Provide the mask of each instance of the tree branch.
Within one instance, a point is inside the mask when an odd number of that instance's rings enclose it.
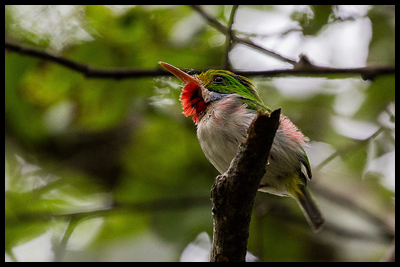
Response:
[[[128,78],[149,77],[160,76],[164,76],[168,73],[160,68],[150,70],[136,69],[125,68],[121,68],[109,69],[99,68],[86,64],[81,63],[67,58],[59,55],[50,53],[36,49],[18,45],[12,43],[8,41],[5,41],[5,49],[16,52],[20,54],[31,56],[47,60],[53,62],[57,63],[71,69],[83,74],[87,77],[94,78],[112,78],[117,79]]]
[[[288,76],[301,76],[306,75],[307,77],[314,76],[325,76],[329,74],[342,75],[360,75],[363,80],[373,80],[376,76],[387,75],[395,75],[395,66],[374,66],[355,68],[345,68],[323,67],[312,65],[312,67],[297,67],[293,69],[281,69],[265,71],[232,71],[239,75],[246,76],[261,76],[265,77]]]
[[[98,68],[69,59],[65,57],[36,49],[14,44],[8,41],[5,41],[5,49],[11,51],[21,54],[43,59],[59,64],[73,70],[81,73],[89,78],[106,78],[121,79],[147,77],[168,76],[172,74],[160,68],[150,69],[141,69],[119,68],[109,69],[111,68]],[[289,76],[314,75],[318,76],[332,74],[360,75],[365,80],[371,80],[380,75],[390,75],[395,74],[395,66],[373,66],[357,68],[342,68],[320,67],[313,65],[309,65],[296,63],[294,69],[282,69],[262,71],[245,71],[231,70],[237,74],[250,77],[259,76],[267,77],[284,76]],[[197,74],[210,68],[195,71]]]
[[[277,109],[270,114],[262,114],[260,110],[249,128],[247,139],[243,144],[239,146],[238,151],[229,168],[224,174],[217,176],[213,185],[211,192],[211,197],[213,204],[213,241],[210,261],[245,261],[251,216],[255,197],[261,180],[264,174],[271,146],[277,129],[279,125],[280,114],[281,110]]]

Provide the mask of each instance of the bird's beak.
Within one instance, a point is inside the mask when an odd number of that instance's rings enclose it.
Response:
[[[178,78],[186,84],[192,83],[196,83],[197,85],[198,81],[195,78],[188,74],[173,66],[167,63],[159,61],[161,62],[158,63],[162,66]]]

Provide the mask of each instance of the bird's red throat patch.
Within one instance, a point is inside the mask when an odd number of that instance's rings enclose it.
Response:
[[[186,85],[185,85],[181,94],[180,99],[183,109],[183,114],[187,117],[193,115],[193,121],[197,123],[199,122],[207,106],[207,105],[204,101],[201,94],[201,89],[198,84],[197,84],[193,82]]]

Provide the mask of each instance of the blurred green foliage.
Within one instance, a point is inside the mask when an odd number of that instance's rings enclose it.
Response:
[[[141,260],[177,261],[185,247],[202,231],[212,235],[211,204],[209,194],[213,179],[218,173],[206,160],[196,139],[196,129],[191,119],[184,117],[178,100],[180,92],[179,82],[172,78],[90,79],[61,65],[5,51],[5,246],[6,260],[130,261]],[[262,194],[256,198],[248,249],[262,261],[379,261],[386,252],[394,235],[394,190],[384,182],[394,176],[394,165],[378,168],[381,158],[394,153],[395,75],[377,76],[373,81],[362,81],[358,75],[329,75],[324,78],[252,77],[264,102],[272,108],[280,107],[313,142],[308,153],[314,168],[335,151],[339,155],[316,171],[311,186],[327,218],[327,225],[321,233],[314,235],[309,229],[295,203],[288,199]],[[226,52],[222,34],[210,26],[192,8],[185,6],[37,6],[27,7],[5,6],[5,28],[6,40],[30,46],[96,67],[157,69],[157,61],[164,61],[185,69],[217,68],[223,65]],[[288,12],[274,6],[239,6],[237,17],[243,10],[251,14],[269,16],[280,13],[298,27],[293,33],[301,32],[302,38],[316,38],[332,25],[369,18],[372,35],[369,45],[368,64],[394,65],[394,6],[371,6],[364,15],[340,17],[336,6],[315,6],[295,8]],[[222,23],[228,22],[231,6],[204,6],[204,10]],[[362,134],[347,133],[335,124],[335,119],[343,124],[343,118],[368,126]],[[298,84],[306,83],[314,91],[301,90],[285,93],[279,82]],[[328,188],[339,195],[351,196],[351,208],[339,198],[329,197],[319,188]],[[348,251],[355,242],[368,242],[366,249]],[[368,138],[381,127],[382,134]],[[239,69],[248,69],[245,59]],[[287,31],[280,36],[282,40],[288,35]],[[233,24],[241,31],[244,26]],[[151,249],[143,253],[148,243]],[[253,36],[261,34],[257,28]],[[346,104],[350,111],[343,111]]]

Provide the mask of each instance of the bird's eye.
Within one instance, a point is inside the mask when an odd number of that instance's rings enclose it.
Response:
[[[218,84],[225,83],[226,79],[224,77],[220,76],[215,76],[212,81],[214,82],[212,83]]]

